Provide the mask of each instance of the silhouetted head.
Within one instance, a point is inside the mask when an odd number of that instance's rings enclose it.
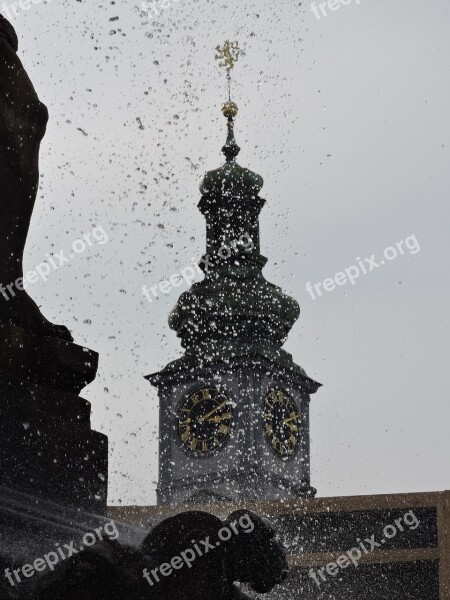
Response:
[[[266,593],[285,580],[288,574],[288,568],[284,552],[280,545],[274,538],[274,530],[262,519],[250,511],[242,510],[233,513],[223,522],[218,518],[208,513],[197,511],[182,513],[163,521],[150,532],[141,546],[141,550],[152,565],[167,563],[187,549],[193,559],[191,565],[172,573],[169,579],[159,582],[158,587],[162,593],[161,598],[192,599],[194,589],[196,600],[209,599],[213,596],[216,600],[228,599],[232,597],[235,582],[248,583],[256,593]],[[201,555],[193,550],[196,546],[203,551]],[[208,547],[204,542],[208,539]]]
[[[243,510],[232,512],[226,520],[224,525],[234,525],[241,532],[231,540],[227,549],[229,551],[227,560],[229,571],[235,581],[249,584],[252,589],[258,593],[267,593],[287,578],[289,572],[284,550],[274,538],[275,533],[271,526],[253,512]]]
[[[8,20],[0,14],[0,38],[6,39],[6,40],[11,46],[16,53],[18,49],[18,38],[14,28]]]

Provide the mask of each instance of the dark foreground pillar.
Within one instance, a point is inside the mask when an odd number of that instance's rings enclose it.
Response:
[[[36,495],[43,498],[100,514],[106,514],[108,446],[106,436],[90,429],[90,403],[77,394],[96,377],[98,356],[95,352],[58,338],[44,337],[16,326],[0,322],[0,387],[2,398],[0,405],[0,484],[23,493]]]

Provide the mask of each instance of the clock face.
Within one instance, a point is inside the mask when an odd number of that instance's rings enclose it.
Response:
[[[178,418],[178,431],[183,446],[191,452],[200,455],[208,454],[222,447],[231,435],[233,420],[233,405],[229,399],[215,388],[204,388],[194,392],[184,401],[180,408]]]
[[[301,418],[299,412],[295,403],[286,393],[279,389],[273,389],[267,394],[264,404],[264,413],[263,413],[265,433],[268,443],[277,456],[283,459],[286,459],[292,456],[299,445],[300,441],[300,430]]]

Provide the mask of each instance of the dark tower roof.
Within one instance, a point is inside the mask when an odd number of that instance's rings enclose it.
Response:
[[[220,168],[207,173],[200,186],[202,196],[198,206],[206,221],[207,249],[199,265],[205,274],[204,280],[193,284],[190,290],[181,295],[169,318],[169,325],[177,333],[185,350],[184,356],[168,365],[161,374],[185,367],[190,369],[212,363],[252,357],[270,362],[302,378],[308,388],[315,392],[319,385],[307,377],[303,369],[294,363],[290,354],[283,350],[282,346],[300,313],[299,304],[263,277],[262,269],[268,259],[260,254],[259,215],[266,201],[259,196],[263,183],[261,176],[235,162],[240,150],[235,140],[234,123],[238,110],[234,102],[229,102],[221,109],[227,119],[228,135],[223,151],[227,161]]]

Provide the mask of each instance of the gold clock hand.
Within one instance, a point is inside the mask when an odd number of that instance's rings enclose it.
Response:
[[[298,431],[298,426],[294,424],[288,423],[286,423],[286,425],[290,430],[295,432]]]
[[[208,419],[211,416],[226,405],[227,403],[228,405],[228,400],[227,400],[222,403],[222,404],[218,406],[209,413],[206,415],[202,417],[199,417],[198,420],[201,423]]]
[[[231,417],[229,415],[225,415],[223,416],[218,416],[210,418],[203,418],[203,421],[217,423],[224,421],[222,420],[227,420]]]
[[[287,424],[292,421],[300,418],[300,415],[296,415],[294,416],[289,418],[283,421],[283,424]]]

